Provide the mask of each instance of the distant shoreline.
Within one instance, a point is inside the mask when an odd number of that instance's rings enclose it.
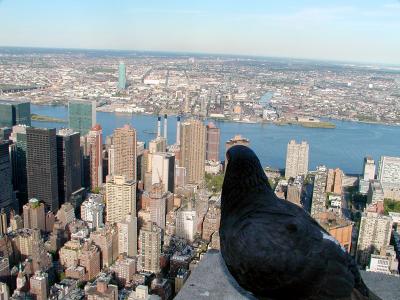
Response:
[[[383,122],[365,121],[350,119],[339,119],[321,116],[315,116],[322,119],[319,123],[325,123],[320,126],[316,126],[312,125],[314,124],[318,125],[318,122],[298,122],[299,123],[308,123],[306,124],[297,124],[296,121],[289,121],[289,120],[281,122],[279,121],[272,121],[250,122],[233,120],[225,118],[205,117],[208,119],[223,122],[228,122],[246,124],[270,124],[280,126],[290,125],[295,126],[299,126],[305,128],[311,128],[334,129],[336,128],[336,124],[330,122],[332,121],[343,122],[360,123],[374,125],[379,125],[396,127],[400,127],[400,123],[389,123]],[[31,104],[39,106],[52,106],[54,107],[59,106],[68,107],[68,104],[58,103],[54,104],[50,103],[37,103],[31,102]],[[132,113],[120,113],[127,115],[140,115],[157,116],[157,114],[149,113],[145,113],[136,112]],[[110,113],[119,113],[114,111],[105,111],[96,109],[97,112]],[[58,119],[63,121],[54,121],[61,123],[66,123],[66,120]],[[169,115],[177,116],[177,113]],[[44,122],[50,122],[48,121],[41,121]],[[309,123],[313,123],[313,124],[309,125]]]

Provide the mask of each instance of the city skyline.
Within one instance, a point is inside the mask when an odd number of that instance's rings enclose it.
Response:
[[[324,5],[316,1],[273,3],[257,1],[242,3],[202,1],[201,3],[187,3],[182,1],[141,3],[129,4],[125,1],[110,4],[103,1],[96,1],[96,6],[92,1],[55,3],[48,1],[37,3],[24,3],[4,0],[0,2],[0,26],[5,29],[0,34],[1,46],[126,50],[138,50],[195,53],[206,53],[276,57],[284,57],[325,60],[379,63],[400,65],[400,61],[397,54],[400,48],[400,41],[394,38],[400,27],[400,1],[388,0],[382,3],[377,1],[354,1],[350,4],[339,0]],[[19,18],[15,18],[14,11],[18,11]]]

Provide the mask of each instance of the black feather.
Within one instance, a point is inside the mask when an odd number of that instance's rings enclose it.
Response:
[[[242,287],[248,290],[258,297],[266,297],[274,299],[350,299],[354,288],[368,300],[368,290],[362,281],[361,277],[352,257],[331,239],[327,239],[328,233],[306,212],[301,208],[287,201],[278,199],[269,185],[268,180],[255,153],[246,146],[234,146],[227,151],[228,162],[221,197],[221,224],[220,228],[221,252],[229,271]]]

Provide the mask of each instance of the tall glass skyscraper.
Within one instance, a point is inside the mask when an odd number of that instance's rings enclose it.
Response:
[[[0,127],[11,127],[18,124],[30,126],[31,124],[31,119],[30,102],[10,101],[4,100],[0,100]]]
[[[96,123],[96,101],[75,100],[73,101],[69,101],[68,107],[69,119],[69,128],[76,132],[79,132],[81,136],[86,135],[89,131]]]
[[[119,74],[118,89],[122,90],[126,88],[126,69],[125,64],[121,62],[119,65]]]

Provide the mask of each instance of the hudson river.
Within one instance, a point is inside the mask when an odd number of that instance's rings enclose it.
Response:
[[[258,155],[263,166],[270,166],[276,168],[284,168],[285,164],[287,143],[292,139],[299,141],[306,140],[310,146],[309,170],[313,170],[317,165],[324,164],[331,168],[339,167],[348,174],[355,174],[362,173],[363,157],[370,154],[377,162],[381,155],[400,156],[400,127],[342,121],[331,121],[336,124],[336,129],[305,128],[298,126],[280,126],[269,124],[251,124],[231,122],[224,122],[212,121],[221,129],[220,152],[221,161],[224,156],[225,142],[238,133],[249,139],[251,147]],[[103,127],[103,137],[112,134],[113,130],[126,124],[131,124],[137,131],[139,140],[147,142],[156,136],[145,132],[156,132],[157,116],[135,115],[101,112],[97,112],[97,122]],[[42,106],[32,105],[31,109],[33,113],[59,118],[67,120],[68,114],[67,107],[61,106]],[[168,143],[173,144],[176,140],[176,117],[170,116],[168,120]],[[32,125],[38,127],[57,128],[68,127],[67,123],[59,123],[37,122],[33,121]]]

